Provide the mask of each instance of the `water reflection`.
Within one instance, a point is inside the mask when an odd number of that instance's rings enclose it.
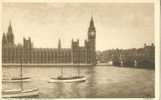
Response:
[[[51,98],[84,98],[105,97],[111,97],[111,95],[114,94],[112,97],[146,97],[146,94],[151,94],[153,98],[154,94],[154,75],[155,75],[153,70],[138,69],[124,68],[118,68],[113,66],[109,67],[101,67],[97,66],[85,67],[81,67],[80,70],[80,75],[83,75],[87,77],[87,79],[85,82],[63,83],[48,83],[49,79],[52,77],[56,77],[61,74],[59,73],[61,68],[48,66],[43,67],[38,66],[36,67],[24,67],[23,71],[25,75],[26,76],[30,76],[32,81],[24,83],[24,88],[32,88],[34,87],[39,88],[40,92],[40,97]],[[18,76],[19,71],[19,67],[13,66],[9,67],[2,67],[3,73],[4,73],[6,78],[10,78],[12,76]],[[72,66],[73,67],[68,67],[64,68],[64,76],[73,76],[78,75],[77,70],[77,68]],[[2,87],[4,89],[15,89],[20,87],[20,85],[16,83],[11,83],[5,84],[3,82]],[[119,90],[124,92],[118,92],[118,90]],[[138,82],[134,82],[134,81],[134,80]]]
[[[94,67],[90,67],[86,70],[89,70],[86,72],[90,73],[88,79],[87,86],[86,87],[88,90],[86,97],[92,97],[96,96],[97,89],[93,88],[96,86],[96,79],[95,81],[96,76],[94,75],[96,75],[95,71],[95,67],[93,66]]]
[[[60,98],[69,97],[76,98],[81,97],[81,92],[80,88],[82,87],[79,85],[83,83],[79,82],[75,82],[73,83],[53,83],[53,91],[52,92],[55,97]]]
[[[74,83],[71,84],[72,90],[75,94],[74,98],[75,97],[81,97],[80,91],[80,87],[79,84],[81,83],[76,83],[78,82]]]
[[[54,87],[53,92],[54,95],[59,98],[63,97],[64,93],[63,88],[64,90],[64,84],[62,83],[54,83]]]

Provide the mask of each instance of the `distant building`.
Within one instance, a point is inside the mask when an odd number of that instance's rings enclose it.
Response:
[[[23,63],[64,63],[82,63],[94,65],[96,64],[96,51],[95,53],[96,47],[95,48],[96,42],[96,30],[94,24],[93,18],[91,18],[90,23],[88,30],[88,39],[84,41],[84,46],[79,46],[79,40],[73,41],[73,38],[71,44],[71,48],[62,48],[61,45],[61,41],[59,38],[58,44],[58,48],[36,48],[34,47],[32,41],[31,43],[31,38],[26,39],[25,37],[23,40],[23,44],[15,44],[14,41],[14,36],[11,24],[11,21],[8,28],[8,31],[5,33],[3,33],[2,42],[2,63],[20,63],[21,59]]]
[[[100,63],[104,63],[107,62],[112,61],[114,66],[131,67],[140,67],[151,68],[155,68],[155,47],[153,43],[150,45],[144,44],[144,47],[140,48],[124,49],[116,49],[108,50],[101,52],[99,52],[98,59]]]

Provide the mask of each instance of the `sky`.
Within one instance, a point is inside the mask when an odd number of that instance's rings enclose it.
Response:
[[[11,21],[15,38],[15,43],[22,43],[23,37],[27,38],[31,37],[32,42],[34,43],[34,47],[43,48],[58,48],[58,40],[61,39],[62,47],[65,48],[71,48],[71,43],[72,37],[74,40],[79,39],[80,41],[80,45],[83,46],[84,44],[84,40],[87,39],[87,34],[90,20],[92,15],[93,16],[96,29],[96,50],[103,50],[119,48],[121,49],[134,48],[138,48],[143,47],[144,43],[150,44],[154,42],[154,7],[153,3],[2,3],[2,26],[3,32],[7,32],[8,25],[10,20]]]

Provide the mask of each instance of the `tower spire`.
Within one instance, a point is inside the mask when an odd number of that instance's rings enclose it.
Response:
[[[11,34],[13,33],[12,30],[11,19],[9,22],[8,33]]]
[[[61,39],[59,39],[58,42],[58,49],[61,49]]]
[[[11,23],[11,21],[10,19],[8,28],[7,37],[6,35],[8,43],[13,45],[14,43],[14,37]]]
[[[95,31],[94,20],[93,21],[93,16],[91,16],[90,24],[88,30],[88,32]]]
[[[11,21],[10,19],[9,24],[11,27]]]
[[[90,25],[90,27],[94,27],[94,23],[93,16],[91,16]]]

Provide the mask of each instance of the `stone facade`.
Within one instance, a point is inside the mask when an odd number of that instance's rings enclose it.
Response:
[[[155,47],[153,43],[150,45],[144,44],[144,47],[140,48],[124,49],[115,49],[107,50],[102,52],[98,52],[97,54],[97,58],[100,63],[106,63],[110,61],[114,62],[113,63],[113,65],[117,66],[132,67],[139,67],[154,68],[155,66]]]
[[[8,28],[8,32],[4,33],[3,32],[2,43],[2,63],[20,63],[21,61],[24,63],[41,63],[39,64],[48,63],[79,63],[95,65],[96,63],[96,55],[95,46],[96,36],[96,32],[94,24],[93,18],[91,18],[90,23],[88,30],[88,39],[84,41],[84,46],[80,46],[79,44],[79,40],[74,41],[73,38],[71,44],[71,48],[62,48],[61,45],[61,41],[59,38],[58,44],[58,48],[36,48],[34,47],[32,41],[31,43],[31,38],[26,39],[25,37],[23,40],[23,44],[15,44],[14,41],[14,36],[11,24],[11,22]]]

